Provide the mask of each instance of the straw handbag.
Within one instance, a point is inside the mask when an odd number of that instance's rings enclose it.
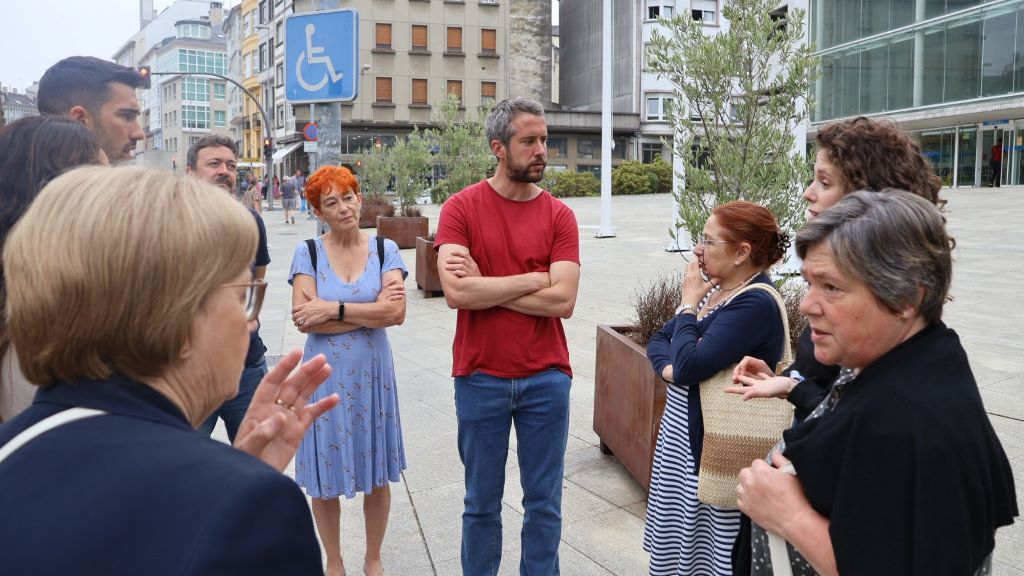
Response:
[[[756,459],[764,458],[793,422],[793,407],[788,401],[775,398],[758,398],[744,401],[741,395],[725,393],[725,388],[732,386],[733,365],[719,372],[707,380],[700,383],[700,397],[704,428],[703,446],[698,475],[698,498],[701,502],[723,508],[736,509],[736,489],[739,471]],[[779,293],[771,285],[756,283],[747,286],[731,297],[730,301],[740,294],[750,290],[763,290],[773,296],[781,316],[784,330],[782,367],[792,363],[788,321],[785,305]]]

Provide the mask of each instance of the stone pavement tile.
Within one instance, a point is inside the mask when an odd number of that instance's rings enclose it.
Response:
[[[628,505],[623,508],[636,516],[643,521],[645,520],[647,511],[647,501],[643,501]]]
[[[991,413],[1018,419],[1024,420],[1024,390],[1013,392],[1004,392],[990,387],[980,390],[986,410]]]
[[[586,467],[567,475],[567,479],[599,497],[619,507],[646,500],[647,494],[635,481],[618,461],[612,459],[602,461]]]
[[[1015,567],[996,560],[993,563],[993,576],[1024,576],[1024,570]]]
[[[592,517],[577,523],[568,524],[563,527],[563,540],[588,558],[613,574],[635,576],[648,574],[648,555],[642,548],[643,521],[624,509],[616,509]]]
[[[434,435],[428,435],[428,442],[415,442],[416,449],[406,451],[408,467],[404,474],[410,490],[414,494],[456,483],[461,486],[464,478],[464,470],[457,450],[457,435],[453,433]]]
[[[570,546],[563,541],[559,549],[560,569],[560,574],[564,576],[600,576],[614,574],[609,571]],[[503,554],[502,560],[499,570],[499,576],[519,576],[519,564],[518,550],[516,555],[511,557],[507,554]],[[437,576],[462,576],[461,566],[459,557],[437,564]]]

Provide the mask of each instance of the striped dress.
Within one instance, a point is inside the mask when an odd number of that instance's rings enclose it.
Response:
[[[731,576],[731,551],[740,526],[740,511],[722,509],[699,502],[697,495],[697,476],[692,473],[694,464],[690,449],[688,429],[688,401],[685,387],[669,386],[666,404],[657,441],[652,471],[644,536],[644,549],[650,553],[650,572],[651,576],[674,575],[697,576]]]

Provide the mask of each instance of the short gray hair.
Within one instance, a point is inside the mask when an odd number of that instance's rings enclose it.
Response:
[[[544,117],[544,108],[538,101],[523,97],[516,97],[501,101],[492,109],[486,120],[486,135],[489,142],[496,140],[507,146],[513,134],[510,127],[511,122],[520,114],[527,114]]]
[[[227,147],[237,159],[238,153],[236,145],[232,139],[224,135],[211,134],[201,138],[190,147],[187,152],[187,167],[193,170],[197,169],[198,155],[199,151],[205,148]]]
[[[797,253],[803,260],[812,247],[827,241],[839,270],[866,283],[877,300],[895,313],[915,304],[926,322],[933,323],[941,320],[943,306],[948,296],[952,272],[951,251],[954,244],[946,232],[944,219],[936,207],[925,199],[902,190],[887,189],[880,192],[858,191],[847,195],[838,203],[805,225],[796,238]]]

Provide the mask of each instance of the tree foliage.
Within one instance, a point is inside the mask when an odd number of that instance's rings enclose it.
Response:
[[[430,149],[430,143],[425,135],[415,128],[405,139],[399,138],[389,150],[391,169],[395,179],[394,184],[395,192],[399,199],[400,209],[404,215],[416,206],[416,200],[420,193],[427,189],[433,161]]]
[[[449,197],[467,186],[491,175],[496,165],[496,161],[487,142],[484,120],[489,112],[485,109],[481,109],[473,116],[461,110],[459,100],[453,95],[449,95],[446,101],[441,105],[435,121],[436,127],[428,130],[428,138],[434,145],[437,152],[435,161],[441,165],[444,177],[432,188],[432,200],[436,203],[442,203]]]
[[[389,147],[373,145],[369,153],[362,154],[359,158],[359,177],[360,189],[365,197],[379,197],[385,195],[392,176],[392,165]]]
[[[674,151],[685,163],[685,185],[676,190],[681,222],[695,241],[712,209],[718,204],[741,199],[761,204],[773,212],[784,229],[793,230],[801,223],[802,211],[799,190],[809,173],[801,151],[794,149],[796,130],[809,110],[809,84],[815,72],[815,61],[804,39],[805,11],[791,8],[784,16],[772,13],[777,5],[775,0],[734,0],[722,4],[722,15],[728,24],[718,34],[706,35],[700,22],[693,21],[687,12],[663,22],[669,34],[654,33],[651,50],[651,68],[673,84],[676,105],[668,113],[674,129]]]

